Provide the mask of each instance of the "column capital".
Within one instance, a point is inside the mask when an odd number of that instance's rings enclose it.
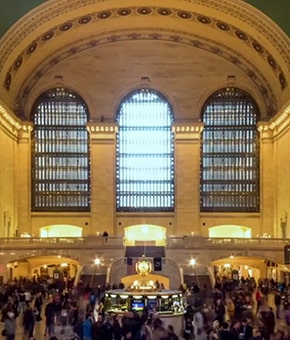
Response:
[[[14,114],[5,107],[4,104],[0,103],[0,128],[1,128],[9,135],[13,138],[17,140],[18,136],[18,133],[21,128],[22,127],[21,122],[18,118],[14,116]]]
[[[18,132],[18,137],[20,142],[27,141],[29,141],[31,138],[31,132],[32,132],[34,128],[34,124],[31,122],[24,121],[26,122],[22,122],[21,127]]]
[[[119,124],[110,122],[111,123],[101,122],[88,122],[86,126],[88,131],[90,134],[90,139],[93,140],[115,140],[115,137],[118,130],[118,125]]]
[[[178,140],[194,140],[198,141],[200,140],[201,132],[203,131],[204,125],[203,123],[199,122],[177,122],[173,124],[173,131],[175,135],[175,139]]]
[[[273,131],[270,126],[269,122],[265,122],[261,121],[262,122],[258,122],[257,127],[258,130],[260,134],[260,140],[263,142],[272,142],[273,136]]]

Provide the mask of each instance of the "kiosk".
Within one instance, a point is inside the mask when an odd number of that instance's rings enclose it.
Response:
[[[159,287],[156,287],[154,282],[146,280],[152,269],[151,261],[147,259],[143,256],[143,258],[136,263],[136,270],[139,275],[140,279],[133,282],[131,286],[126,289],[119,289],[109,290],[105,292],[105,304],[104,309],[109,314],[121,314],[127,311],[141,312],[146,309],[149,314],[158,314],[159,318],[163,321],[165,328],[170,324],[178,331],[183,329],[184,309],[182,292],[178,290],[159,289]]]

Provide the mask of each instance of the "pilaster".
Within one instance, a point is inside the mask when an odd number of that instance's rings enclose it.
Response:
[[[31,133],[33,130],[33,124],[30,122],[23,122],[21,128],[18,133],[18,137],[17,156],[15,163],[16,173],[16,203],[18,214],[18,219],[16,227],[17,233],[19,236],[22,232],[26,232],[39,237],[38,230],[33,232],[31,224],[31,156]]]
[[[90,233],[95,235],[97,232],[102,233],[106,230],[111,236],[115,235],[115,170],[115,157],[116,133],[119,127],[114,123],[99,123],[91,122],[86,125],[90,135],[91,171],[91,213],[92,225]]]
[[[275,166],[276,162],[274,156],[273,131],[269,128],[269,123],[265,122],[260,122],[258,125],[258,129],[260,136],[260,201],[261,199],[260,205],[261,209],[260,216],[260,227],[259,234],[262,235],[266,233],[270,235],[276,236],[278,235],[273,235],[274,230],[273,229],[274,217],[276,213],[276,204],[275,206],[277,192],[276,181],[275,182],[276,175]]]
[[[175,195],[175,214],[176,218],[175,229],[175,234],[180,235],[201,234],[199,211],[200,212],[200,158],[200,138],[203,127],[203,123],[195,122],[174,123],[173,129],[175,140],[175,182],[176,186]]]

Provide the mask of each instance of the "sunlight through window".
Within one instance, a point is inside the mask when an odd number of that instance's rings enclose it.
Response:
[[[160,95],[152,90],[143,89],[128,95],[121,104],[118,111],[117,118],[119,125],[119,131],[117,137],[117,211],[172,211],[174,207],[174,150],[173,135],[171,126],[173,121],[173,113],[170,104]]]

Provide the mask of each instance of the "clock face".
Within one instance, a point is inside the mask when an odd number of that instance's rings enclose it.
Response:
[[[138,274],[143,275],[147,275],[151,272],[152,266],[150,261],[144,259],[139,261],[136,264],[136,270]]]

